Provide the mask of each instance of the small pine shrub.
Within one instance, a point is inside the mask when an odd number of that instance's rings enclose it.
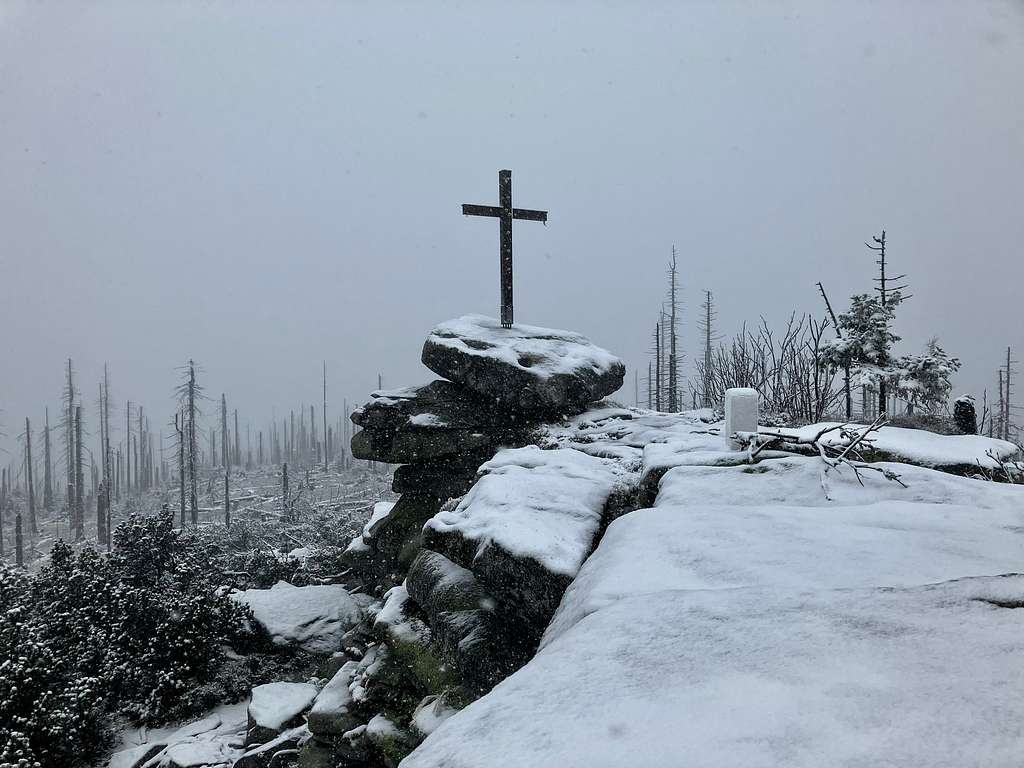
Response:
[[[113,712],[147,724],[160,724],[180,710],[180,703],[214,680],[225,659],[225,646],[247,642],[248,611],[218,591],[219,576],[203,549],[174,530],[172,513],[166,512],[154,517],[131,517],[114,531],[114,552],[108,556],[88,547],[76,554],[62,541],[53,547],[49,563],[35,576],[5,568],[0,571],[0,734],[0,768],[73,765],[96,754],[106,739],[105,720]]]

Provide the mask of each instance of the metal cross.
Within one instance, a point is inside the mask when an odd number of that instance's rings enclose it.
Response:
[[[464,215],[495,217],[500,220],[500,263],[501,285],[501,325],[507,328],[513,324],[513,279],[512,256],[512,220],[517,219],[547,222],[547,211],[512,208],[512,183],[510,170],[500,170],[499,175],[499,206],[490,206],[463,204],[462,211]]]

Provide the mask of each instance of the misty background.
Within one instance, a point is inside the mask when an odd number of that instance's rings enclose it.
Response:
[[[913,297],[897,311],[898,353],[917,352],[933,334],[964,363],[952,393],[994,391],[996,370],[1008,344],[1023,350],[1024,222],[1024,5],[1018,2],[700,3],[23,3],[6,0],[0,6],[0,426],[10,461],[26,415],[41,427],[44,405],[56,423],[66,358],[72,357],[93,433],[97,385],[107,361],[118,417],[126,399],[142,404],[157,425],[171,419],[180,366],[193,357],[209,395],[226,392],[242,423],[264,430],[272,413],[320,402],[322,360],[327,362],[329,420],[376,388],[426,382],[432,375],[418,363],[422,341],[434,323],[468,312],[498,314],[498,221],[461,216],[461,203],[497,204],[497,170],[512,168],[515,205],[549,210],[549,225],[517,221],[515,228],[516,321],[578,330],[624,358],[629,370],[620,401],[633,403],[633,370],[644,374],[673,244],[679,254],[685,306],[681,325],[686,375],[700,346],[697,317],[704,289],[715,294],[723,337],[763,315],[776,327],[793,311],[825,314],[814,284],[822,280],[838,312],[852,293],[870,291],[875,257],[862,243],[885,227],[892,272],[907,273]]]

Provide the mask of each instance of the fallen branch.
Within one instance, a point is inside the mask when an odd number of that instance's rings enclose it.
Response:
[[[887,468],[867,463],[859,450],[859,446],[870,446],[872,442],[869,435],[880,430],[887,422],[880,416],[869,425],[861,429],[845,423],[824,427],[811,437],[781,432],[736,432],[731,437],[748,450],[748,462],[755,463],[762,452],[769,448],[783,452],[804,455],[817,455],[826,465],[825,473],[847,465],[852,469],[859,484],[864,486],[861,470],[868,470],[880,473],[887,479],[906,487],[899,474]],[[822,441],[825,436],[836,431],[840,432],[843,443],[831,444]]]

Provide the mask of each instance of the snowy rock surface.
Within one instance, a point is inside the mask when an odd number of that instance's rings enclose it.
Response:
[[[422,361],[430,369],[444,378],[462,385],[500,405],[504,409],[530,414],[561,414],[581,412],[592,402],[612,393],[621,387],[625,371],[623,363],[609,352],[594,345],[582,335],[573,332],[516,324],[506,329],[495,319],[477,315],[469,315],[437,325],[431,332],[423,348]]]
[[[899,591],[874,589],[791,592],[768,589],[657,592],[618,602],[587,617],[487,695],[444,722],[403,764],[403,768],[534,768],[709,765],[718,768],[818,768],[835,765],[938,766],[1012,766],[1024,752],[1024,735],[1021,731],[1024,639],[1021,612],[985,602],[1024,599],[1024,577],[969,579]]]
[[[361,609],[345,588],[339,585],[319,585],[296,587],[282,580],[269,589],[253,589],[233,593],[230,598],[247,606],[252,610],[255,620],[266,629],[276,644],[298,646],[307,651],[315,653],[330,653],[340,649],[343,634],[361,619]]]
[[[258,686],[253,689],[247,712],[251,723],[258,727],[279,731],[291,723],[311,706],[318,694],[317,686],[306,683],[275,682]]]
[[[480,765],[609,768],[630,765],[786,766],[814,768],[825,765],[961,766],[1013,765],[1023,752],[1024,609],[1024,577],[1018,575],[1024,544],[1024,487],[988,483],[903,464],[886,464],[908,487],[867,472],[863,487],[848,470],[828,472],[818,458],[778,456],[751,466],[723,458],[721,431],[694,414],[667,415],[600,407],[546,433],[547,444],[616,462],[656,481],[654,507],[627,513],[610,524],[596,550],[578,571],[532,660],[479,699],[441,724],[403,764],[403,768],[467,768]],[[994,441],[969,442],[907,430],[889,430],[881,450],[947,465],[992,449]],[[503,535],[530,543],[531,536],[513,527]]]
[[[425,532],[429,540],[457,537],[464,542],[459,557],[452,558],[466,567],[487,556],[492,548],[500,549],[514,559],[530,559],[552,574],[573,577],[592,547],[606,500],[621,476],[615,463],[588,455],[574,449],[541,450],[533,445],[524,448],[503,450],[480,468],[481,477],[454,511],[441,511],[426,523]]]
[[[353,660],[344,664],[318,694],[309,712],[307,720],[309,729],[314,736],[321,737],[338,736],[360,725],[359,719],[350,711],[353,703],[349,687],[358,665]]]
[[[229,767],[244,753],[242,746],[247,727],[246,710],[247,706],[245,702],[219,706],[205,717],[182,727],[142,730],[124,736],[120,747],[111,757],[108,768],[191,768],[201,766]]]

